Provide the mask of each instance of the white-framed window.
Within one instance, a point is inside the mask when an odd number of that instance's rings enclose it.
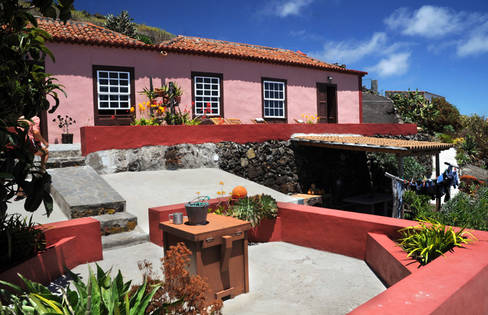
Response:
[[[263,80],[263,114],[264,118],[286,118],[286,98],[286,83],[282,81]]]
[[[221,115],[221,79],[219,76],[193,75],[194,93],[194,108],[196,116],[217,116]]]
[[[130,72],[123,71],[103,70],[97,70],[97,81],[98,103],[98,110],[129,110],[131,106],[130,93],[131,95],[130,79]]]

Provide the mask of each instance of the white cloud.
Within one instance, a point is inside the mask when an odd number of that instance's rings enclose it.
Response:
[[[389,56],[382,59],[374,66],[367,69],[367,71],[372,72],[376,72],[380,76],[384,77],[389,76],[400,75],[404,74],[408,71],[409,65],[409,61],[411,53],[409,52],[403,52],[401,53],[394,53]]]
[[[488,22],[486,22],[479,27],[475,28],[469,35],[468,39],[460,42],[457,47],[457,56],[464,57],[472,55],[476,55],[488,52]]]
[[[300,15],[301,11],[306,7],[311,4],[314,0],[280,0],[274,2],[268,3],[263,13],[267,14],[274,15],[281,17],[286,17],[294,15]]]
[[[373,33],[373,35],[370,39],[361,42],[347,41],[334,42],[332,41],[325,43],[321,52],[314,52],[310,54],[319,59],[329,62],[352,63],[374,53],[380,53],[386,49],[387,36],[384,32]]]
[[[469,14],[462,11],[456,12],[449,8],[425,5],[412,12],[412,11],[406,8],[400,8],[396,10],[387,18],[384,21],[390,28],[400,30],[401,33],[407,35],[417,35],[429,38],[441,37],[452,33],[456,33],[466,28],[467,24],[471,21],[479,19],[479,14]]]

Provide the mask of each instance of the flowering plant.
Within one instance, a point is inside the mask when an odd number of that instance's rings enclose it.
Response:
[[[302,114],[301,116],[303,119],[305,123],[310,124],[314,124],[318,122],[320,117],[316,115],[308,115]]]
[[[62,115],[57,115],[57,117],[52,120],[52,121],[57,123],[59,128],[63,130],[64,134],[69,134],[69,126],[76,124],[76,120],[72,119],[73,118],[68,115],[65,115],[65,117],[60,116]]]

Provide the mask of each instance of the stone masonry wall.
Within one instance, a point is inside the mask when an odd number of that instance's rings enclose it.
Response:
[[[136,149],[98,151],[87,155],[86,164],[92,166],[99,174],[106,174],[119,172],[189,168],[218,168],[248,179],[284,193],[307,192],[312,184],[326,193],[333,196],[333,203],[338,202],[345,197],[370,191],[375,189],[370,181],[370,173],[365,152],[337,150],[297,145],[290,141],[269,140],[271,141],[247,143],[243,144],[231,142],[196,144],[184,144],[172,146],[149,146]]]

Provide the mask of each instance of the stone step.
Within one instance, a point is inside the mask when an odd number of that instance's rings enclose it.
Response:
[[[62,158],[81,157],[81,145],[78,143],[74,144],[50,144],[49,149],[49,154],[50,158]]]
[[[90,166],[78,166],[74,167],[69,167],[52,169],[48,169],[48,173],[52,176],[51,194],[56,203],[69,218],[75,218],[91,216],[96,216],[104,214],[112,214],[116,212],[124,212],[126,208],[126,202],[121,195],[117,192],[99,175]]]
[[[79,156],[80,157],[60,158],[51,158],[51,157],[48,159],[46,167],[51,169],[52,168],[59,168],[77,166],[84,166],[85,164],[85,157]]]
[[[137,225],[137,217],[134,215],[127,212],[117,212],[113,214],[105,214],[97,216],[92,217],[100,222],[102,235],[108,235],[120,233],[127,232],[131,231],[135,229]]]
[[[102,236],[102,247],[104,250],[106,249],[134,245],[143,243],[149,241],[149,235],[143,231],[140,227],[136,227],[133,231],[127,232],[118,233],[109,235]],[[123,259],[123,257],[120,258]]]

